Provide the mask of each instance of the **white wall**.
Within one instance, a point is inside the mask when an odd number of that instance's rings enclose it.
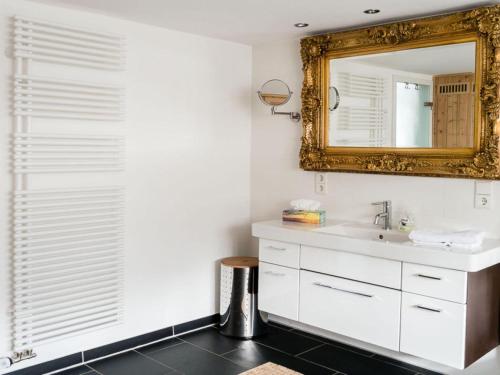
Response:
[[[125,133],[126,139],[126,173],[116,177],[126,185],[125,298],[124,321],[122,325],[49,345],[35,347],[38,357],[14,367],[16,369],[218,312],[218,259],[244,253],[248,247],[249,238],[250,160],[250,127],[251,47],[158,28],[93,14],[51,7],[19,0],[1,0],[0,5],[0,191],[0,356],[9,353],[9,233],[9,193],[11,189],[11,177],[9,173],[9,135],[12,129],[12,119],[9,114],[12,61],[3,54],[9,43],[9,17],[16,14],[126,35],[128,56],[127,71],[122,74],[87,73],[85,79],[123,81],[127,88],[127,121],[122,125],[88,125],[97,131]],[[50,73],[74,78],[76,69],[58,67]],[[50,180],[34,180],[34,188],[50,186]],[[55,128],[74,127],[65,122],[54,121],[49,124]]]
[[[271,116],[269,110],[253,94],[252,103],[252,124],[251,211],[252,221],[279,218],[283,209],[287,207],[290,200],[302,197],[320,200],[327,211],[328,217],[366,221],[370,221],[378,208],[370,206],[371,202],[389,199],[393,201],[396,221],[400,212],[408,210],[414,215],[418,226],[441,226],[459,228],[468,227],[481,228],[489,231],[491,235],[500,236],[500,182],[494,182],[494,197],[496,201],[492,210],[482,210],[474,209],[474,184],[473,180],[341,173],[328,173],[328,195],[318,195],[314,193],[314,173],[302,171],[299,167],[300,140],[302,133],[301,126],[291,121],[286,117]],[[257,91],[261,84],[270,78],[279,78],[288,83],[295,95],[282,110],[299,111],[302,80],[301,65],[298,40],[258,46],[253,48],[253,92]]]

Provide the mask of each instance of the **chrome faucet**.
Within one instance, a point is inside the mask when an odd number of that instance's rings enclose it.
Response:
[[[384,230],[388,230],[392,229],[392,211],[391,200],[386,200],[388,201],[384,201],[372,203],[372,205],[381,205],[383,210],[382,212],[377,214],[374,219],[374,223],[375,225],[379,225],[380,219],[383,219],[383,224],[382,226]]]

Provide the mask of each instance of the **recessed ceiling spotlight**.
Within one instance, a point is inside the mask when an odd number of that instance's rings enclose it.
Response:
[[[379,13],[381,11],[378,9],[367,9],[363,11],[363,13],[371,15]]]
[[[301,28],[308,27],[310,25],[307,23],[297,23],[293,25],[296,26],[294,27]]]

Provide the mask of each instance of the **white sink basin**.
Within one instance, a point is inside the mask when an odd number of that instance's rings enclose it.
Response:
[[[409,241],[408,235],[404,233],[393,230],[384,230],[379,227],[372,224],[356,223],[347,223],[345,224],[340,224],[316,229],[313,231],[345,237],[367,240],[371,240],[385,242],[391,242],[400,243]]]

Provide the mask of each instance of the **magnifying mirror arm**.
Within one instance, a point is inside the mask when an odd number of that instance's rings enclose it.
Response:
[[[300,121],[301,117],[300,113],[296,112],[284,112],[276,111],[275,106],[272,106],[271,111],[272,115],[287,115],[291,118],[290,119],[296,122]]]

